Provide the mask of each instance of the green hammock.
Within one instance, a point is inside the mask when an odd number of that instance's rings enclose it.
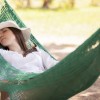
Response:
[[[94,34],[81,45],[73,52],[71,53],[66,57],[60,61],[60,62],[50,69],[40,74],[30,73],[32,74],[22,72],[16,69],[12,66],[6,61],[4,59],[0,54],[0,90],[8,92],[11,100],[65,100],[82,91],[86,89],[92,85],[96,80],[98,77],[100,73],[100,29],[98,29]],[[25,26],[14,11],[8,4],[6,1],[7,0],[4,0],[0,12],[0,22],[11,19],[12,20],[16,21],[19,25],[21,27],[25,27]],[[34,43],[41,48],[47,52],[45,48],[41,45],[33,35],[32,34],[29,43],[28,41],[28,45],[29,47],[31,43]],[[8,80],[7,82],[1,81],[3,80]],[[1,8],[1,4],[0,6]]]

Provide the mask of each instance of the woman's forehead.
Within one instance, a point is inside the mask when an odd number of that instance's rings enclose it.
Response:
[[[2,31],[9,28],[6,28],[8,27],[0,29],[0,31]]]
[[[2,28],[4,29],[0,29],[0,33],[6,29],[9,29],[7,28]]]

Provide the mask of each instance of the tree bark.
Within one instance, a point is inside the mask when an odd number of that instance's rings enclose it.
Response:
[[[70,8],[74,8],[75,0],[70,0]]]
[[[49,8],[49,3],[52,1],[50,0],[44,0],[43,7],[44,8]]]
[[[31,0],[27,0],[27,7],[31,7]]]

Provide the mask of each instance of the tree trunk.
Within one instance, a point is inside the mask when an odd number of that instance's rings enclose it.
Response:
[[[52,1],[50,0],[44,0],[43,7],[44,8],[49,8],[49,3]]]
[[[70,8],[74,8],[75,0],[70,0]]]
[[[31,0],[27,0],[27,7],[29,7],[30,9],[31,5]]]

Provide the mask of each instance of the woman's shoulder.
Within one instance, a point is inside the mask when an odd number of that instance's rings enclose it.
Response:
[[[1,48],[0,48],[0,53],[5,52],[9,51]]]
[[[44,53],[45,51],[39,47],[37,45],[36,47],[37,51],[41,53]]]
[[[15,55],[16,53],[16,55],[20,53],[14,51],[2,49],[0,49],[0,54],[3,55]]]
[[[37,51],[42,55],[40,56],[46,56],[46,57],[50,56],[48,52],[47,52],[43,49],[39,47],[36,47]]]
[[[0,48],[0,53],[2,56],[11,55],[13,54],[7,50],[3,49]]]

